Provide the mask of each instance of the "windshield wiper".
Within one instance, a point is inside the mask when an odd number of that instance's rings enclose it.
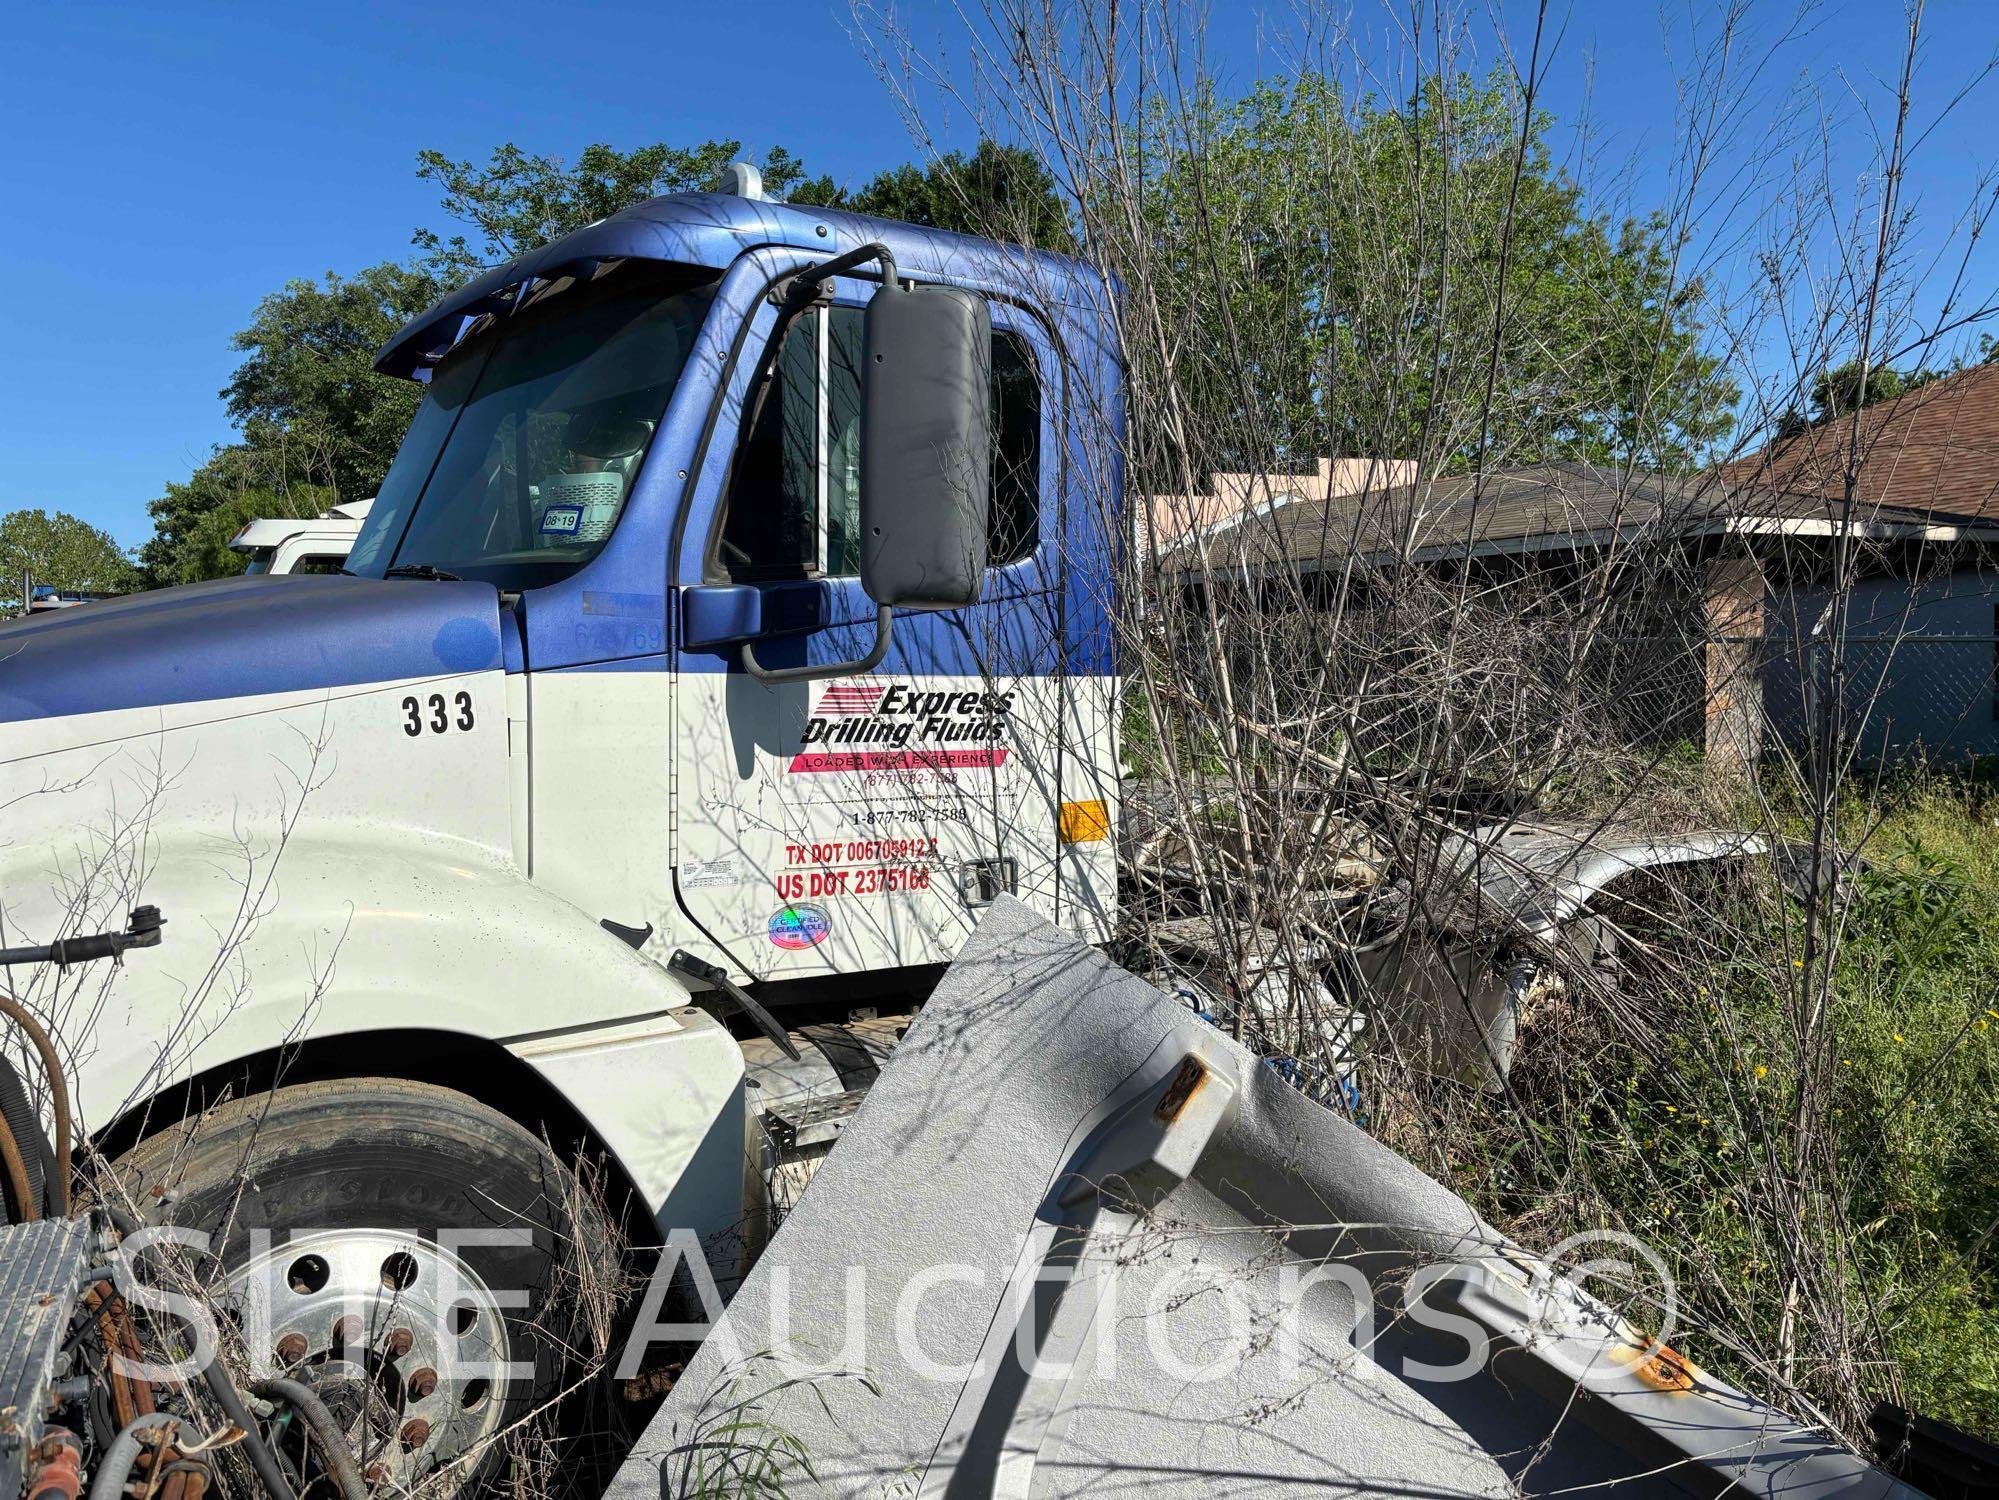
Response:
[[[426,563],[420,564],[398,565],[387,569],[382,576],[386,578],[409,578],[427,581],[463,581],[459,575],[438,568]]]

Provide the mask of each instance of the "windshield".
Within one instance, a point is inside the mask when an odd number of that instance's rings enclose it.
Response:
[[[549,584],[576,570],[602,547],[617,522],[706,312],[716,279],[714,272],[629,260],[600,269],[590,280],[556,282],[486,330],[477,330],[442,360],[347,561],[348,571],[375,578],[397,571],[447,573],[513,591]]]

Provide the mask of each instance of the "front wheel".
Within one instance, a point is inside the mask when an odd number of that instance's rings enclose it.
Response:
[[[145,1140],[114,1167],[149,1219],[203,1231],[222,1276],[217,1299],[245,1336],[266,1346],[248,1351],[252,1363],[311,1383],[346,1428],[357,1459],[370,1481],[404,1488],[446,1469],[468,1486],[493,1475],[505,1460],[503,1435],[577,1379],[585,1301],[606,1276],[603,1259],[616,1237],[573,1173],[524,1128],[453,1089],[389,1079],[359,1079],[288,1086],[233,1102]]]

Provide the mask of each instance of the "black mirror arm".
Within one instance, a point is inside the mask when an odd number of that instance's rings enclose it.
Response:
[[[753,642],[744,641],[739,656],[747,673],[768,686],[858,674],[874,669],[885,657],[892,640],[892,607],[878,604],[875,641],[867,656],[850,661],[784,668],[764,668],[756,658]],[[772,290],[773,297],[784,302],[808,286],[814,288],[871,260],[879,263],[884,287],[897,286],[897,267],[891,251],[882,243],[872,241],[792,275]]]
[[[818,288],[828,281],[870,261],[879,262],[882,285],[894,288],[897,284],[897,266],[892,253],[886,245],[879,242],[870,242],[802,270],[780,281],[770,292],[773,300],[783,303],[806,288]]]
[[[746,672],[768,686],[858,674],[872,670],[884,659],[891,643],[893,611],[889,605],[877,605],[875,644],[865,657],[849,661],[781,668],[765,668],[756,659],[753,642],[745,641],[741,647],[740,658]]]

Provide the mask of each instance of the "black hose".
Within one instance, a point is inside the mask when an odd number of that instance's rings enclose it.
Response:
[[[68,1088],[62,1064],[54,1042],[41,1022],[12,996],[0,990],[0,1012],[24,1032],[43,1065],[55,1128],[54,1153],[58,1171],[50,1183],[58,1211],[66,1217],[71,1211],[69,1174],[71,1121]]]
[[[59,968],[109,957],[118,957],[129,949],[158,946],[162,938],[161,929],[164,921],[156,907],[142,906],[129,912],[127,927],[120,931],[78,936],[42,945],[0,948],[0,967],[53,963]]]
[[[218,1350],[204,1368],[203,1375],[205,1384],[230,1421],[246,1434],[244,1442],[253,1467],[272,1500],[295,1500],[294,1493],[277,1460],[245,1406],[240,1395],[224,1369]]]
[[[204,1383],[228,1420],[245,1433],[244,1444],[254,1470],[272,1500],[296,1500],[295,1493],[276,1458],[227,1373],[218,1348],[202,1370]],[[103,1208],[122,1235],[136,1235],[143,1226],[123,1205],[107,1200]]]
[[[33,1206],[43,1214],[55,1210],[46,1186],[53,1173],[53,1152],[36,1111],[18,1074],[6,1057],[0,1054],[0,1115],[10,1129],[22,1156]]]
[[[119,1500],[142,1451],[142,1433],[156,1427],[178,1423],[179,1419],[165,1412],[154,1411],[137,1416],[120,1431],[99,1460],[88,1491],[87,1500]]]
[[[370,1500],[369,1492],[347,1443],[345,1433],[331,1411],[311,1388],[299,1381],[282,1378],[271,1378],[253,1382],[250,1388],[253,1393],[267,1400],[284,1400],[305,1416],[323,1455],[333,1471],[344,1500]]]

